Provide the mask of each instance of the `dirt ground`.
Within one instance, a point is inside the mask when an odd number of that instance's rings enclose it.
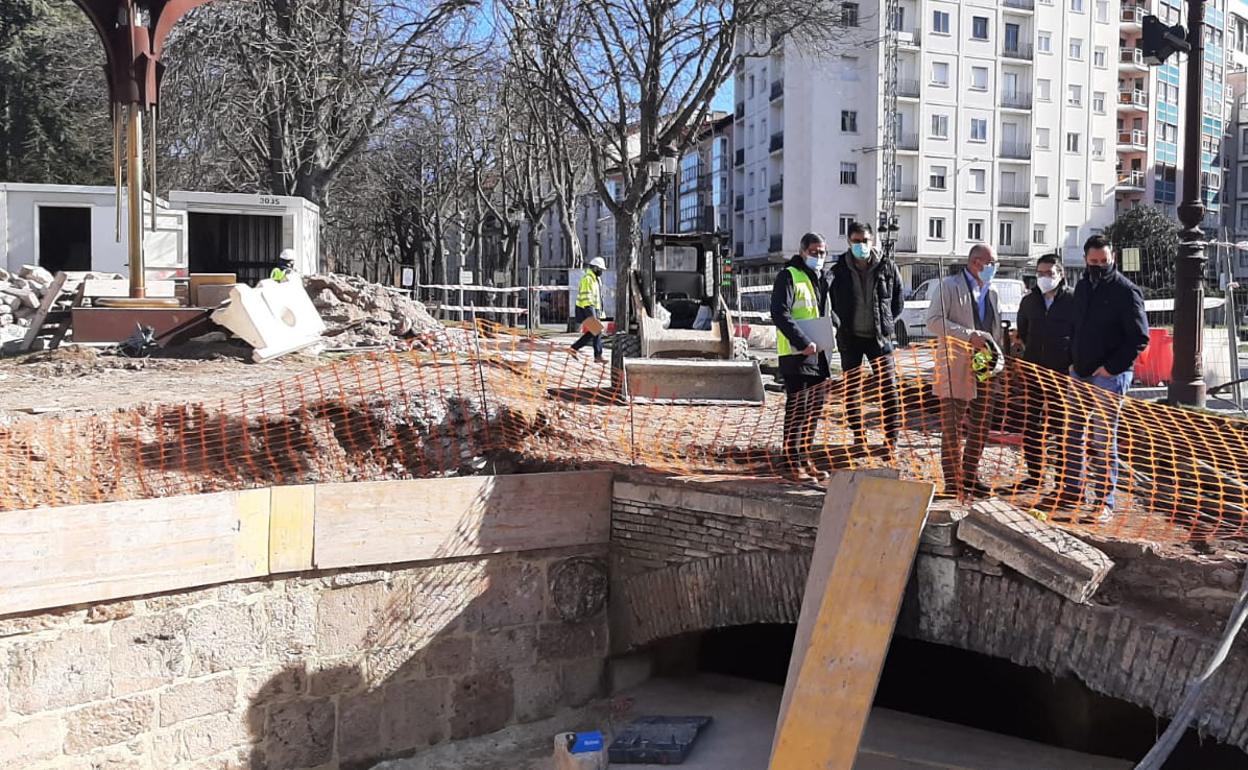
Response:
[[[0,360],[0,423],[34,414],[105,412],[147,403],[213,400],[288,377],[328,362],[326,358],[293,355],[260,365],[249,361],[250,349],[226,343],[179,347],[176,358],[157,355],[139,360],[87,347],[71,346]]]

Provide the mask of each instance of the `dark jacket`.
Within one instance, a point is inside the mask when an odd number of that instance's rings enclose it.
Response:
[[[1051,306],[1046,308],[1044,296],[1038,287],[1034,288],[1022,300],[1019,306],[1017,320],[1019,336],[1025,346],[1023,360],[1064,373],[1068,372],[1072,362],[1071,348],[1074,324],[1074,292],[1064,280],[1057,289]]]
[[[1078,282],[1074,292],[1072,360],[1075,373],[1084,377],[1090,376],[1102,365],[1113,376],[1133,368],[1136,360],[1149,342],[1149,330],[1142,292],[1115,268],[1095,287],[1086,275]]]
[[[875,251],[875,263],[872,267],[874,291],[873,312],[875,323],[876,341],[884,352],[891,351],[895,321],[901,314],[904,308],[904,296],[900,273],[895,262]],[[858,280],[851,251],[846,250],[830,270],[830,311],[843,321],[838,327],[838,345],[845,346],[852,343],[854,335],[852,322],[856,301],[853,281]]]
[[[791,312],[794,300],[794,286],[792,277],[787,268],[797,267],[807,274],[815,288],[821,316],[829,316],[828,295],[828,285],[825,276],[816,274],[807,267],[802,255],[795,255],[777,275],[773,289],[770,311],[777,333],[785,335],[795,349],[802,350],[812,342],[794,322]],[[807,361],[807,357],[799,355],[779,356],[781,375],[787,378],[795,375],[826,378],[830,376],[826,351],[820,350],[814,364]],[[833,315],[833,323],[839,326],[839,320]]]

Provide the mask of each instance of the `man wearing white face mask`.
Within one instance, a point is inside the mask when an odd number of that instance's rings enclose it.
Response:
[[[808,233],[801,238],[801,250],[776,277],[771,300],[771,316],[777,331],[777,347],[779,367],[787,396],[784,421],[784,452],[789,470],[800,479],[810,481],[821,479],[823,475],[808,456],[808,447],[812,440],[826,393],[820,385],[830,377],[827,355],[802,329],[797,322],[830,316],[827,299],[827,285],[823,272],[826,249],[825,239],[819,233]],[[831,316],[834,325],[840,325],[835,316]]]

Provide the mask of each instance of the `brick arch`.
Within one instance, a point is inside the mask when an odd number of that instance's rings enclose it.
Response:
[[[620,602],[620,611],[613,613],[611,633],[614,647],[618,653],[637,648],[663,638],[687,633],[748,624],[797,622],[810,562],[810,553],[761,550],[707,558],[644,573],[625,579],[612,600]]]

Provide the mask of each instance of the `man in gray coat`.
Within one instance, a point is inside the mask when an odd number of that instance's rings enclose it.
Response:
[[[945,494],[965,499],[991,496],[992,489],[978,480],[978,466],[986,442],[992,407],[991,380],[977,378],[972,359],[974,352],[985,351],[1001,363],[1003,340],[998,294],[991,284],[998,262],[995,250],[987,244],[978,244],[971,248],[965,269],[942,280],[939,291],[932,299],[927,313],[927,327],[939,339],[934,366],[934,392],[941,401],[942,442],[941,449]]]

